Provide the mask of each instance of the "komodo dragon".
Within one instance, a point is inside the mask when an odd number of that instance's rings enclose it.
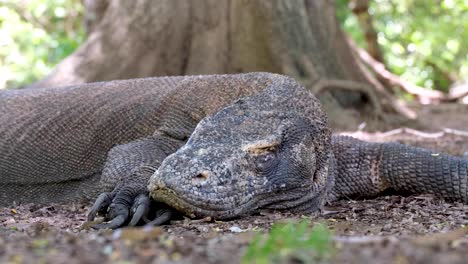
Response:
[[[88,216],[91,221],[100,212],[110,221],[99,226],[112,228],[137,224],[147,214],[151,199],[178,211],[191,217],[211,216],[219,219],[235,218],[265,208],[298,212],[313,212],[318,210],[324,202],[342,197],[361,196],[374,196],[388,188],[415,193],[431,193],[446,199],[468,203],[468,160],[396,143],[370,143],[347,137],[331,135],[326,116],[316,98],[291,78],[270,73],[251,73],[247,74],[150,78],[96,83],[52,89],[0,91],[0,204],[7,205],[14,201],[44,203],[97,198]],[[164,208],[154,222],[161,222],[169,216]]]

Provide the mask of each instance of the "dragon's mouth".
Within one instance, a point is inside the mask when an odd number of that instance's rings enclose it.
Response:
[[[210,208],[206,206],[202,207],[183,198],[174,191],[166,187],[163,188],[159,188],[151,193],[152,198],[156,201],[164,203],[191,218],[208,217],[212,217],[216,219],[227,219],[234,218],[239,216],[244,215],[256,208],[254,199],[229,209],[216,208],[212,207]]]
[[[155,201],[164,203],[177,210],[192,218],[198,217],[197,216],[196,212],[198,208],[194,206],[182,199],[178,198],[178,197],[175,192],[169,189],[158,189],[158,190],[152,193],[151,195],[152,197]]]

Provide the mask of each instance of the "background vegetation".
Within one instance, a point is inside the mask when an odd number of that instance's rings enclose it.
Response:
[[[370,0],[369,12],[378,35],[377,39],[384,56],[384,62],[390,71],[415,84],[426,88],[447,91],[452,83],[468,78],[468,0]],[[83,24],[83,8],[80,0],[0,0],[0,88],[17,87],[25,85],[43,77],[62,59],[74,51],[85,39],[85,30]],[[355,16],[348,6],[348,0],[336,0],[338,17],[346,32],[362,47],[366,45],[362,31]]]
[[[83,42],[85,35],[83,21],[83,7],[81,1],[77,0],[0,0],[0,88],[23,86],[41,78],[51,71],[56,64],[75,50]]]
[[[242,263],[255,263],[259,264],[276,263],[320,263],[324,262],[330,258],[334,250],[332,242],[332,234],[325,224],[318,224],[312,225],[307,219],[300,222],[276,223],[267,234],[260,233],[252,240],[245,253]]]
[[[370,0],[369,12],[372,17],[374,27],[378,34],[378,41],[384,56],[384,62],[390,71],[419,86],[437,90],[446,91],[453,82],[468,78],[468,0]],[[337,15],[345,31],[354,38],[360,46],[365,48],[365,40],[356,18],[348,7],[348,0],[337,0]]]

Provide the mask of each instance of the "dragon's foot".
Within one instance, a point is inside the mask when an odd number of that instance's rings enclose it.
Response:
[[[108,192],[100,194],[91,208],[88,214],[88,221],[93,221],[97,215],[102,215],[107,222],[94,225],[92,228],[97,229],[116,229],[125,226],[149,225],[156,226],[164,224],[168,222],[176,215],[175,211],[164,204],[153,202],[149,197],[147,191],[135,191],[134,188],[128,187],[124,187],[111,193]]]

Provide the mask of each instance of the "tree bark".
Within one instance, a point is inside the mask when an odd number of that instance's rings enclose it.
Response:
[[[232,73],[263,71],[285,74],[295,78],[311,89],[323,80],[332,80],[353,81],[353,87],[360,83],[367,87],[372,86],[372,77],[363,73],[345,38],[336,19],[333,1],[317,0],[206,0],[202,1],[168,0],[155,1],[151,0],[85,0],[86,22],[89,33],[87,41],[75,52],[60,63],[50,75],[32,85],[33,88],[42,87],[51,87],[90,82],[153,76]],[[355,119],[354,125],[358,124],[357,118],[366,117],[375,117],[374,111],[363,103],[363,93],[348,91],[347,86],[338,86],[323,95],[326,111],[345,108],[358,108],[358,112],[353,112],[352,117],[337,113],[344,120]],[[341,121],[332,116],[332,120],[339,128]]]

